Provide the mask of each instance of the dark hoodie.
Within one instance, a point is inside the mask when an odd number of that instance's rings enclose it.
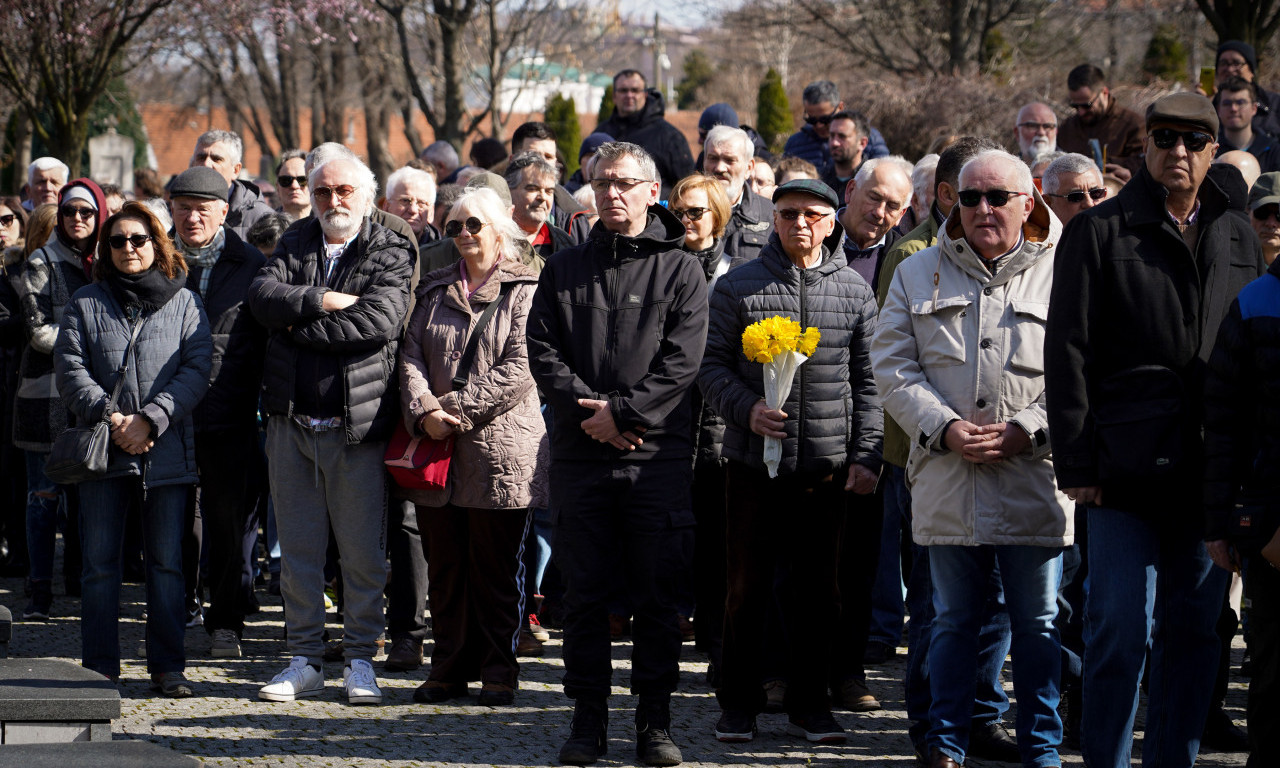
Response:
[[[99,186],[89,178],[79,178],[70,182],[60,191],[55,234],[61,243],[80,256],[81,262],[86,278],[90,277],[94,256],[96,252],[98,239],[102,225],[108,217],[105,197]],[[93,196],[97,209],[93,232],[83,246],[78,247],[70,241],[65,232],[62,208],[66,201],[68,193],[76,186],[85,188]]]
[[[677,181],[693,172],[694,163],[687,140],[681,132],[664,119],[665,107],[661,92],[651,88],[646,91],[647,97],[645,104],[639,111],[626,117],[619,116],[616,110],[608,120],[596,128],[596,132],[608,134],[616,140],[634,143],[642,147],[653,157],[662,181],[662,198],[667,199],[671,188]]]
[[[692,412],[690,390],[701,362],[707,327],[707,283],[700,263],[681,248],[685,234],[681,223],[662,206],[650,206],[646,229],[636,237],[618,235],[597,222],[586,242],[552,255],[543,268],[531,311],[527,333],[531,372],[554,412],[555,426],[551,431],[553,461],[687,459],[692,455]],[[594,412],[577,404],[582,399],[607,399],[619,430],[645,429],[644,442],[638,449],[624,453],[590,438],[579,425]]]

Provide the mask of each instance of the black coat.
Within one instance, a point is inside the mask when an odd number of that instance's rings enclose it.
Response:
[[[1256,523],[1271,529],[1257,531],[1254,536],[1269,537],[1280,515],[1280,260],[1276,260],[1265,275],[1244,287],[1222,323],[1210,361],[1205,391],[1205,505],[1208,518],[1207,539],[1228,538],[1228,517],[1237,501],[1269,505],[1272,513]]]
[[[665,107],[661,92],[651,88],[646,91],[647,97],[644,106],[635,114],[621,118],[615,110],[610,118],[595,129],[599,133],[605,133],[617,140],[638,144],[654,158],[662,183],[662,198],[667,199],[671,188],[677,181],[693,172],[694,164],[688,141],[680,131],[664,119]]]
[[[1142,166],[1118,195],[1071,219],[1057,251],[1045,347],[1047,405],[1056,474],[1061,488],[1102,485],[1106,506],[1134,510],[1159,508],[1164,501],[1186,510],[1185,500],[1199,498],[1202,404],[1205,367],[1222,319],[1240,289],[1264,270],[1261,248],[1250,224],[1210,175],[1201,185],[1198,248],[1193,255],[1165,209],[1166,190]]]
[[[341,366],[344,422],[347,444],[388,439],[400,414],[395,372],[396,353],[409,303],[417,247],[403,236],[366,218],[355,241],[339,261],[328,284],[338,291],[359,296],[356,305],[331,313],[322,308],[323,295],[329,290],[322,281],[324,241],[320,223],[314,219],[302,227],[285,233],[273,254],[249,288],[250,310],[269,332],[261,405],[268,415],[292,415],[300,360],[329,356]]]
[[[690,392],[701,361],[707,326],[706,282],[701,265],[682,248],[684,228],[665,207],[650,206],[646,229],[636,237],[619,236],[597,222],[587,242],[552,255],[543,268],[527,328],[530,370],[554,413],[551,446],[553,460],[650,459],[689,459],[692,454],[693,419]],[[642,447],[624,454],[589,437],[579,425],[594,412],[578,404],[578,399],[607,399],[619,430],[646,429]]]
[[[734,206],[724,236],[724,251],[730,255],[732,267],[756,258],[768,242],[772,231],[772,219],[774,208],[772,202],[752,191],[749,181],[744,183],[742,197],[738,205]]]
[[[213,355],[209,389],[193,414],[196,432],[210,432],[235,428],[252,428],[255,424],[265,356],[266,331],[249,310],[247,303],[251,284],[267,260],[257,249],[245,242],[230,229],[225,229],[225,248],[213,267],[206,292],[201,296],[212,333]],[[198,295],[203,268],[190,267],[186,287]]]

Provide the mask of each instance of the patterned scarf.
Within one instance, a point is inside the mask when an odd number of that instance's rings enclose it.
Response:
[[[186,244],[179,235],[176,239],[177,243],[185,258],[189,267],[196,268],[211,269],[216,263],[225,245],[225,231],[224,227],[219,227],[213,239],[206,245],[202,247],[193,247]]]

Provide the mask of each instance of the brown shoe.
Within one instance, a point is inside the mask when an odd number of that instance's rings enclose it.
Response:
[[[516,650],[516,657],[541,657],[544,652],[543,642],[536,638],[527,626],[521,631]]]
[[[847,679],[832,691],[833,704],[837,707],[853,712],[866,712],[880,710],[882,705],[870,692],[865,683],[856,679]]]
[[[504,684],[488,682],[483,684],[478,699],[479,705],[492,707],[501,706],[507,706],[513,704],[514,698],[514,689],[510,686]]]
[[[930,751],[930,755],[928,764],[929,768],[961,768],[962,765],[936,747],[932,747]]]
[[[387,654],[384,668],[389,671],[415,671],[424,664],[423,643],[419,640],[408,637],[402,637],[394,640],[391,649]]]
[[[420,703],[438,703],[467,696],[468,692],[467,685],[434,680],[427,680],[416,689],[413,695],[413,701]]]

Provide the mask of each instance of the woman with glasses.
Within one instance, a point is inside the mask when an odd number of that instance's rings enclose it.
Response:
[[[401,489],[400,495],[416,503],[420,530],[427,545],[428,595],[432,611],[434,648],[429,679],[413,694],[416,702],[440,702],[466,696],[468,681],[481,680],[480,704],[495,706],[512,704],[519,670],[514,649],[524,621],[521,552],[530,525],[530,506],[546,507],[546,436],[536,388],[528,367],[524,330],[538,278],[534,271],[520,262],[521,233],[494,191],[468,188],[451,208],[443,233],[454,241],[462,259],[423,277],[401,353],[399,367],[404,424],[415,436],[454,440],[446,487],[440,490]]]
[[[174,699],[194,695],[184,676],[184,582],[182,568],[182,540],[186,499],[197,479],[192,412],[208,387],[213,349],[208,321],[194,294],[185,289],[187,267],[153,213],[143,204],[130,202],[106,222],[93,272],[95,282],[78,291],[67,305],[54,352],[58,389],[78,425],[89,426],[106,417],[112,425],[108,468],[101,478],[80,483],[83,554],[82,652],[84,666],[116,681],[121,671],[118,630],[121,553],[126,517],[132,504],[140,508],[146,567],[147,602],[146,649],[152,690]],[[110,401],[119,377],[124,377],[117,399]]]
[[[43,246],[31,252],[19,275],[13,278],[23,318],[27,342],[19,367],[19,387],[14,403],[14,445],[26,452],[28,493],[26,522],[30,563],[31,599],[22,616],[26,620],[47,620],[51,614],[53,569],[56,535],[59,524],[59,488],[44,475],[44,467],[54,439],[67,427],[66,407],[55,387],[53,351],[65,307],[77,290],[88,284],[100,227],[107,207],[101,189],[89,179],[76,179],[61,189],[53,234]],[[64,569],[67,595],[80,595],[80,544],[75,493],[66,494],[64,537]]]
[[[277,193],[280,204],[279,211],[288,214],[295,221],[311,216],[311,204],[305,171],[305,153],[299,149],[288,149],[283,152],[277,168]]]

